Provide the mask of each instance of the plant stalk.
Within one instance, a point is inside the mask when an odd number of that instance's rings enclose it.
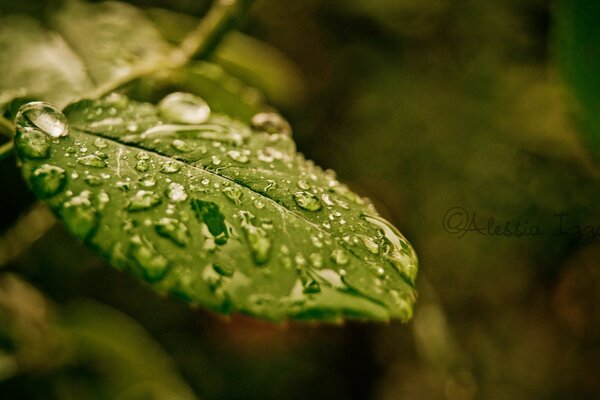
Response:
[[[148,75],[154,74],[166,69],[174,69],[182,67],[195,57],[204,58],[216,47],[224,35],[249,6],[252,0],[215,0],[205,17],[201,19],[197,27],[184,38],[179,47],[174,50],[163,59],[153,63],[139,65],[134,70],[118,79],[96,88],[88,97],[99,98],[132,81]]]

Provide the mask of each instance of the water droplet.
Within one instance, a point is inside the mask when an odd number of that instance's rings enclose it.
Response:
[[[235,269],[232,267],[220,264],[221,263],[213,263],[213,268],[215,272],[216,272],[220,275],[226,277],[230,277],[234,275]]]
[[[241,203],[241,198],[243,194],[242,190],[235,186],[231,186],[233,187],[227,187],[222,190],[222,192],[230,201],[239,206]]]
[[[247,163],[251,160],[250,159],[249,157],[250,153],[248,150],[237,151],[239,150],[232,150],[228,152],[227,151],[227,156],[233,160],[242,163]]]
[[[160,196],[151,191],[139,190],[134,195],[130,197],[127,206],[127,210],[132,212],[145,210],[149,209],[158,205],[162,202]]]
[[[136,154],[136,159],[141,160],[149,160],[151,157],[149,153],[143,151]]]
[[[108,145],[105,139],[101,138],[96,138],[93,143],[96,148],[101,149],[108,147]]]
[[[221,159],[217,156],[213,155],[211,158],[211,161],[213,165],[217,166],[221,164]]]
[[[304,191],[300,191],[302,192],[297,192],[293,194],[293,198],[296,204],[301,208],[310,211],[318,211],[322,209],[322,204],[318,198],[314,194]]]
[[[57,138],[66,136],[69,134],[69,130],[67,120],[64,114],[52,105],[42,102],[30,102],[21,107],[17,115],[17,124],[21,126],[27,126],[36,128],[50,137]]]
[[[150,167],[150,162],[147,160],[138,160],[135,166],[135,169],[140,172],[147,172]]]
[[[318,253],[312,253],[309,257],[309,259],[311,263],[315,268],[319,268],[322,267],[323,263],[323,257]]]
[[[263,209],[265,207],[265,203],[260,199],[256,199],[255,201],[254,199],[253,205],[258,209]]]
[[[99,156],[95,154],[90,154],[92,155],[89,155],[77,158],[77,162],[80,164],[91,167],[98,168],[103,168],[107,167],[107,163],[106,160]]]
[[[206,102],[201,98],[188,93],[176,92],[168,95],[159,102],[158,109],[161,116],[172,121],[185,124],[200,124],[206,122],[210,116],[210,108]]]
[[[297,185],[300,189],[305,190],[309,190],[311,187],[309,183],[304,180],[299,180],[297,183]]]
[[[55,195],[63,189],[66,182],[66,175],[65,170],[59,167],[48,164],[45,164],[35,169],[31,177],[31,184],[34,191],[40,198],[47,198]]]
[[[177,162],[168,160],[170,161],[168,161],[164,162],[160,170],[161,172],[170,174],[171,173],[175,173],[179,171],[180,171],[181,167]]]
[[[225,244],[228,240],[229,236],[225,222],[225,219],[217,204],[200,200],[200,199],[195,198],[191,200],[191,206],[198,220],[204,223],[213,237],[216,244],[221,245]]]
[[[104,181],[100,176],[94,175],[86,175],[84,178],[84,180],[88,185],[93,186],[101,186],[104,182]]]
[[[146,188],[150,188],[155,186],[157,182],[154,180],[152,175],[144,175],[139,181],[141,186]]]
[[[179,246],[183,247],[188,243],[189,239],[189,235],[188,228],[182,223],[176,219],[168,218],[162,218],[157,222],[155,224],[155,229],[158,234],[164,237],[169,239]]]
[[[271,246],[271,240],[269,239],[267,231],[260,227],[255,226],[253,223],[255,216],[246,211],[240,211],[241,222],[241,226],[250,245],[253,259],[257,265],[261,265],[267,262],[269,258],[269,254]]]
[[[319,283],[314,279],[313,278],[309,278],[304,280],[303,285],[303,293],[308,294],[320,293],[321,289]]]
[[[62,217],[70,232],[80,239],[87,240],[94,234],[98,226],[100,216],[96,209],[93,206],[89,198],[90,195],[90,191],[84,191],[79,195],[72,198],[63,204],[61,211]]]
[[[50,153],[50,144],[46,135],[42,132],[34,128],[17,126],[17,132],[15,137],[15,141],[17,152],[22,158],[37,159],[41,159],[49,157]]]
[[[180,184],[176,183],[171,183],[168,187],[166,194],[169,199],[174,202],[181,202],[186,200],[188,196],[187,195],[184,186]]]
[[[162,278],[165,274],[169,263],[168,259],[157,251],[149,242],[138,235],[130,238],[129,255],[136,263],[140,268],[142,273],[148,281],[156,281]]]
[[[96,197],[98,201],[98,210],[101,211],[105,208],[105,207],[110,201],[110,197],[106,192],[102,191],[96,196]]]
[[[344,265],[348,263],[349,259],[348,255],[344,250],[340,249],[336,249],[331,252],[330,256],[331,260],[335,262],[338,265]]]
[[[187,152],[191,150],[190,146],[184,141],[179,139],[176,139],[172,141],[171,146],[176,150],[180,152]]]
[[[283,134],[291,136],[292,131],[290,126],[288,122],[279,114],[271,112],[262,112],[264,113],[259,113],[253,116],[251,120],[251,124],[254,129],[271,134]]]

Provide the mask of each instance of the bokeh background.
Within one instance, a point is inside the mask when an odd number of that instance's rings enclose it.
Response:
[[[476,0],[316,0],[294,1],[258,0],[240,30],[269,45],[266,57],[245,54],[243,46],[211,57],[231,73],[264,91],[269,101],[291,121],[299,150],[322,166],[333,169],[358,192],[372,198],[380,212],[396,224],[416,248],[420,258],[419,297],[413,322],[388,324],[350,323],[342,327],[299,324],[275,325],[239,316],[225,319],[159,296],[126,274],[115,271],[91,251],[69,237],[60,223],[12,256],[10,244],[46,223],[21,179],[13,159],[2,160],[0,268],[0,399],[178,398],[164,388],[191,390],[201,399],[478,399],[600,399],[600,354],[600,253],[599,162],[584,100],[599,97],[600,68],[586,76],[575,57],[579,44],[572,34],[573,14],[570,4],[539,0],[480,1]],[[158,7],[198,17],[206,11],[208,2],[185,0],[136,0],[132,3],[145,9]],[[464,208],[462,224],[474,218],[483,231],[449,232],[443,218],[455,207]],[[582,52],[592,64],[600,59],[600,41],[591,39]],[[12,5],[13,12],[40,13],[40,1]],[[251,58],[255,73],[236,67],[235,58]],[[491,217],[504,234],[492,235],[486,230]],[[597,5],[581,15],[591,21],[600,16]],[[516,224],[524,228],[523,235],[515,235]],[[564,234],[556,235],[561,220]]]

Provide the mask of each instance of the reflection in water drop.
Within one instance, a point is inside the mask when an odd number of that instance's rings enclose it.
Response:
[[[271,112],[262,112],[264,113],[259,113],[253,116],[251,120],[251,124],[254,129],[271,134],[283,134],[291,136],[292,132],[291,128],[288,122],[279,114]]]

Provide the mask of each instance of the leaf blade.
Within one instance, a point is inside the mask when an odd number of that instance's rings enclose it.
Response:
[[[182,124],[161,114],[161,108],[113,95],[100,100],[75,103],[65,110],[71,127],[71,134],[49,142],[48,158],[22,157],[24,176],[29,183],[46,162],[65,170],[66,188],[46,200],[74,234],[104,254],[115,266],[127,269],[159,290],[224,313],[235,310],[251,315],[278,321],[286,318],[335,320],[353,318],[382,320],[410,318],[416,295],[414,287],[417,265],[416,255],[404,237],[378,215],[370,204],[353,193],[329,171],[325,172],[297,152],[290,136],[284,132],[270,133],[250,127],[223,114],[214,114],[202,124]],[[19,123],[20,136],[27,134],[27,122]],[[17,148],[28,143],[18,138]]]

